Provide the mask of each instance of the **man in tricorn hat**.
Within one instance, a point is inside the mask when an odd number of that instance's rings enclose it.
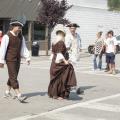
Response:
[[[66,26],[69,27],[69,33],[67,34],[66,35],[65,41],[67,49],[68,49],[69,53],[69,59],[72,63],[76,63],[79,59],[79,55],[81,50],[82,45],[81,47],[81,39],[79,35],[76,31],[76,29],[80,26],[75,23],[73,23]]]
[[[7,34],[3,36],[1,44],[0,53],[0,67],[2,68],[4,67],[4,63],[6,62],[8,70],[9,78],[7,84],[7,90],[5,92],[5,97],[10,97],[13,95],[10,92],[11,89],[15,89],[14,90],[16,94],[17,99],[21,102],[23,102],[27,97],[22,95],[19,89],[19,83],[17,79],[19,71],[21,59],[21,57],[25,58],[28,64],[30,64],[30,55],[25,43],[25,40],[22,34],[22,30],[23,24],[17,20],[12,20],[10,23],[10,28]]]
[[[76,64],[77,62],[78,60],[79,62],[81,49],[82,48],[81,41],[81,39],[79,35],[76,31],[76,29],[80,26],[75,23],[72,23],[68,25],[66,26],[69,27],[69,33],[67,34],[66,35],[65,41],[66,47],[68,50],[69,56],[69,60],[72,64]],[[79,88],[75,88],[77,89],[76,93],[77,91],[77,94],[82,94],[85,92],[83,91]]]

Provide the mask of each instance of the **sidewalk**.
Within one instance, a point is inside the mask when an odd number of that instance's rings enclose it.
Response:
[[[39,56],[31,56],[31,59],[34,60],[49,60],[50,55],[50,51],[48,56],[44,55],[47,53],[44,51],[39,51]],[[88,53],[89,52],[83,51],[82,51],[80,56],[81,58],[90,57],[92,55]]]

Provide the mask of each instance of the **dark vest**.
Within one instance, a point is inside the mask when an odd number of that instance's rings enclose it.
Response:
[[[22,37],[18,36],[13,36],[12,33],[8,32],[7,34],[9,38],[9,43],[7,48],[6,57],[5,56],[6,62],[11,62],[20,61],[21,57],[20,53],[21,53],[22,39]]]

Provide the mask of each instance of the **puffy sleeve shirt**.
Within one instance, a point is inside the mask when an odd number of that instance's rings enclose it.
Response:
[[[5,62],[5,57],[7,50],[7,48],[9,44],[9,36],[8,35],[4,35],[2,39],[0,50],[0,63],[4,64]],[[30,54],[26,46],[25,42],[25,38],[23,37],[22,41],[21,52],[21,57],[26,59],[26,61],[29,61],[30,59]]]

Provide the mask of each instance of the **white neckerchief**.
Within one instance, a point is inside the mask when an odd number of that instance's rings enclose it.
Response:
[[[12,31],[9,32],[14,36],[18,36]]]
[[[75,33],[74,37],[72,33],[70,34],[71,36],[71,49],[77,49],[78,45],[78,38],[77,33]]]

